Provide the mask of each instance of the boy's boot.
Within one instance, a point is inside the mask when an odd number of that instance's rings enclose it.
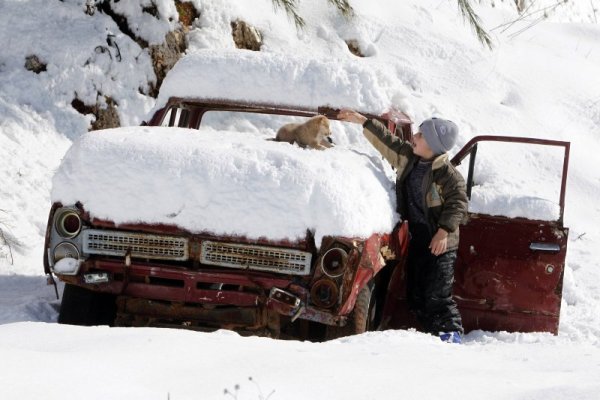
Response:
[[[439,335],[440,339],[444,342],[453,343],[459,344],[462,343],[462,338],[460,332],[456,331],[451,331],[453,332],[440,332]]]

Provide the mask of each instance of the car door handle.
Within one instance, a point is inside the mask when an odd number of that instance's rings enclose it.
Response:
[[[558,252],[560,251],[560,247],[558,244],[552,243],[535,242],[531,242],[529,248],[534,251],[553,252]]]

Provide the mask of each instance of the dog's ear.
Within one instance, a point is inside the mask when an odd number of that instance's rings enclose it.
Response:
[[[320,116],[322,117],[320,120],[321,130],[327,135],[331,134],[330,126],[330,122],[329,121],[325,116]]]
[[[329,122],[326,116],[322,115],[318,115],[315,117],[313,117],[321,123],[326,124]]]
[[[322,115],[319,115],[312,117],[308,120],[305,123],[305,125],[310,127],[315,130],[319,129],[322,124],[322,120],[323,116]]]

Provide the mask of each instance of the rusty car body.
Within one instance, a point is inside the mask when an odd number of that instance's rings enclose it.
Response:
[[[171,225],[139,224],[120,224],[91,217],[82,203],[64,204],[52,204],[47,227],[44,263],[45,271],[51,279],[55,276],[65,283],[58,322],[87,325],[180,327],[199,330],[231,329],[246,334],[321,340],[377,329],[418,327],[406,305],[404,264],[409,240],[406,222],[398,224],[393,231],[366,237],[348,237],[326,236],[318,249],[310,231],[299,241],[275,241],[192,232]],[[472,174],[478,142],[503,140],[563,147],[565,151],[560,204],[561,212],[559,220],[546,221],[473,214],[461,229],[454,293],[460,307],[466,330],[544,331],[557,333],[568,232],[562,222],[569,144],[563,142],[497,137],[476,137],[453,158],[456,165],[470,155],[469,186],[473,183]],[[335,121],[338,110],[329,108],[305,109],[264,104],[182,98],[172,98],[148,122],[148,126],[167,126],[197,129],[207,111],[220,111],[271,114],[310,117],[320,113]],[[408,140],[411,136],[411,121],[405,114],[393,110],[382,115],[370,115],[386,124],[391,131]],[[56,267],[64,258],[77,260],[77,268],[71,271]]]

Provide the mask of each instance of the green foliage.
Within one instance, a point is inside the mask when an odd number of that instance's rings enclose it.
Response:
[[[475,13],[471,6],[469,0],[457,0],[459,8],[464,18],[467,19],[470,24],[474,30],[480,42],[485,45],[491,50],[493,46],[489,34],[485,31],[481,25],[479,17]]]
[[[273,0],[273,4],[276,10],[282,8],[294,22],[296,26],[296,28],[301,29],[305,26],[305,22],[303,18],[298,14],[297,9],[297,0]]]
[[[338,9],[345,18],[351,19],[354,15],[354,11],[352,7],[347,0],[327,0]]]
[[[294,22],[296,26],[296,28],[301,29],[305,26],[305,21],[298,13],[297,6],[298,0],[273,0],[273,4],[276,10],[279,9],[283,9]],[[326,0],[330,3],[336,7],[341,13],[345,18],[351,19],[354,15],[354,11],[352,7],[347,0]]]
[[[459,8],[463,16],[467,20],[474,30],[480,42],[485,45],[490,49],[492,49],[492,41],[489,35],[482,26],[479,18],[472,8],[469,0],[457,0]],[[283,9],[294,22],[297,29],[302,29],[305,25],[305,20],[298,12],[298,0],[272,0],[275,9]],[[337,8],[342,15],[348,19],[354,18],[354,10],[348,0],[326,0],[331,4]]]

